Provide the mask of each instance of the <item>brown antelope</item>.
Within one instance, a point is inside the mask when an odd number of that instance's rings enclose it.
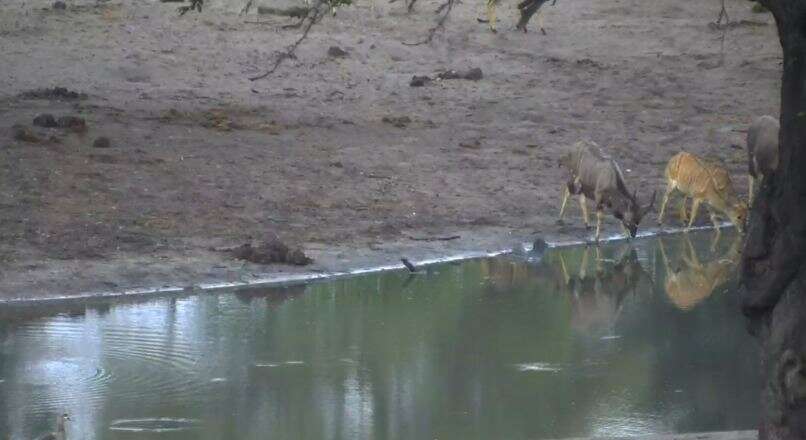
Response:
[[[720,286],[730,279],[736,268],[740,254],[741,238],[737,237],[734,241],[729,251],[722,257],[704,264],[700,262],[694,249],[686,234],[684,239],[687,245],[689,255],[683,257],[684,267],[675,271],[670,266],[663,242],[660,240],[660,249],[666,271],[665,291],[668,297],[675,306],[682,310],[689,310],[708,297]],[[714,252],[719,233],[712,247]]]
[[[536,11],[538,14],[538,22],[541,33],[545,35],[542,5],[549,0],[522,0],[517,5],[520,12],[520,18],[515,28],[527,33],[527,24]],[[497,33],[496,24],[497,19],[496,14],[496,6],[499,0],[486,0],[486,13],[487,19],[478,19],[479,22],[485,23],[489,23],[490,30]],[[552,6],[556,5],[556,0],[553,0]]]
[[[656,195],[653,191],[652,199],[646,207],[640,206],[635,192],[631,193],[627,190],[622,173],[617,163],[611,158],[605,156],[594,142],[588,141],[579,141],[574,145],[573,150],[560,158],[559,164],[570,171],[570,178],[565,187],[560,212],[560,219],[562,219],[569,197],[573,194],[578,195],[585,226],[589,229],[588,213],[585,199],[590,199],[594,201],[596,208],[596,228],[595,239],[599,242],[602,218],[605,208],[611,211],[614,217],[621,221],[622,229],[631,237],[635,237],[637,228],[645,214],[650,211],[654,203]]]
[[[708,204],[712,223],[718,230],[717,211],[726,215],[740,232],[744,232],[744,224],[747,213],[747,204],[738,198],[733,188],[729,173],[723,168],[717,165],[706,161],[690,153],[682,152],[672,157],[667,166],[665,172],[667,187],[661,206],[658,223],[662,224],[666,206],[671,195],[676,189],[684,195],[682,211],[685,216],[685,198],[693,198],[692,206],[686,229],[690,228],[696,218],[700,204],[705,200]]]
[[[777,170],[779,159],[779,135],[780,125],[778,120],[773,117],[768,115],[764,115],[754,120],[747,132],[747,142],[749,173],[749,203],[752,203],[754,196],[754,185],[757,180],[759,185],[763,182],[763,178],[769,175]]]

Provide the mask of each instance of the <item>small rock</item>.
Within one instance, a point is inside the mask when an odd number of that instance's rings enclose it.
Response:
[[[534,240],[532,251],[532,252],[539,253],[541,253],[545,251],[548,247],[548,243],[542,238],[539,237]]]
[[[441,80],[461,79],[477,81],[483,78],[483,74],[481,68],[472,68],[468,70],[460,72],[455,70],[450,70],[437,74],[437,78]]]
[[[349,53],[339,47],[335,46],[331,46],[328,50],[328,56],[336,58],[343,58],[349,56]]]
[[[109,138],[104,136],[103,136],[96,138],[93,143],[93,147],[96,148],[110,148],[111,146],[111,142]]]
[[[63,87],[55,87],[51,88],[33,89],[22,92],[19,96],[24,99],[35,99],[58,100],[79,100],[88,98],[86,94],[75,92]]]
[[[412,87],[421,87],[432,81],[431,77],[425,76],[418,76],[416,75],[412,77],[412,78],[409,85]]]
[[[12,127],[13,139],[21,141],[31,143],[36,143],[40,142],[39,137],[28,127],[18,124],[17,124]]]
[[[463,78],[467,80],[474,80],[472,81],[481,80],[483,77],[483,73],[481,69],[481,68],[473,68],[464,73]]]
[[[459,143],[459,147],[467,149],[480,149],[482,146],[481,142],[479,139],[475,139],[465,142],[461,142]]]
[[[48,128],[52,128],[57,126],[57,122],[55,118],[52,114],[44,113],[46,114],[41,114],[36,116],[33,120],[33,125],[36,126]]]
[[[53,4],[52,8],[55,10],[65,10],[66,8],[66,3],[63,1],[55,1]]]
[[[234,258],[243,260],[258,264],[281,264],[304,265],[310,264],[313,260],[305,255],[303,251],[299,248],[293,249],[281,241],[276,234],[269,232],[265,241],[255,246],[250,243],[228,250]]]
[[[293,265],[303,266],[311,263],[312,259],[306,256],[301,249],[291,249],[286,255],[286,262]]]
[[[386,116],[382,118],[382,122],[390,124],[398,128],[404,128],[412,122],[411,118],[407,116]]]
[[[86,121],[82,118],[77,116],[63,116],[58,119],[57,122],[58,127],[63,128],[69,129],[76,132],[85,132],[87,129]]]

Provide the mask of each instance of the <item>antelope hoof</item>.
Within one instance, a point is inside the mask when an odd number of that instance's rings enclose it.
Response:
[[[542,34],[543,35],[547,35],[547,31],[546,33],[545,29],[541,28],[540,30]],[[525,28],[524,31],[525,33]]]

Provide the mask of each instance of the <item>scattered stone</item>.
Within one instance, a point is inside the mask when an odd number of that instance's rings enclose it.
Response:
[[[328,50],[328,56],[335,58],[344,58],[349,56],[349,53],[346,51],[337,46],[331,46]]]
[[[407,116],[386,116],[382,118],[382,122],[393,125],[398,128],[404,128],[412,122],[411,118]]]
[[[12,128],[13,138],[16,140],[31,143],[39,143],[40,141],[39,137],[35,134],[31,128],[19,124],[15,124]]]
[[[88,98],[86,94],[75,92],[63,87],[54,87],[52,88],[46,88],[34,89],[23,92],[18,96],[24,99],[35,99],[58,100],[80,100]]]
[[[93,143],[93,147],[96,148],[110,148],[111,146],[111,142],[109,138],[104,136],[103,136],[96,138]]]
[[[313,260],[304,254],[300,248],[293,249],[281,241],[277,235],[273,233],[269,233],[267,238],[264,242],[254,246],[250,243],[228,250],[234,258],[243,260],[258,264],[288,264],[301,266],[310,264]]]
[[[478,81],[476,80],[481,80],[483,77],[483,73],[481,68],[473,68],[464,73],[464,79],[469,80]]]
[[[52,8],[55,10],[65,10],[66,8],[66,3],[63,1],[55,1],[53,4]]]
[[[412,77],[409,85],[412,87],[422,87],[434,80],[447,80],[458,79],[476,81],[483,79],[483,71],[479,68],[472,68],[465,71],[448,70],[437,74],[433,79],[428,76],[420,76],[416,75]]]
[[[532,252],[539,253],[541,253],[545,251],[549,247],[547,242],[542,238],[539,237],[534,240],[533,245]]]
[[[77,132],[85,132],[87,129],[86,121],[82,118],[77,116],[61,116],[57,121],[58,127],[68,129]]]
[[[416,75],[412,77],[412,79],[409,85],[412,87],[421,87],[432,81],[431,77],[425,76],[418,76]]]
[[[459,79],[476,81],[483,78],[483,71],[479,68],[472,68],[466,71],[462,71],[450,70],[437,74],[437,79],[442,80]]]
[[[55,118],[52,114],[45,113],[36,116],[33,120],[33,125],[36,126],[48,128],[52,128],[57,127],[57,122]]]
[[[482,146],[481,142],[479,139],[475,139],[467,142],[461,142],[459,143],[459,147],[467,149],[480,149]]]

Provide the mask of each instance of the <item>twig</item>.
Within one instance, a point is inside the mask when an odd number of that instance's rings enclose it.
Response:
[[[277,70],[284,60],[296,58],[295,52],[298,47],[307,37],[311,29],[324,15],[321,10],[322,5],[326,3],[324,0],[320,0],[316,6],[309,11],[309,14],[305,17],[297,24],[284,26],[283,28],[296,27],[300,27],[307,18],[309,21],[302,34],[294,43],[287,48],[285,52],[280,53],[274,63],[271,69],[260,75],[248,78],[251,81],[256,81],[267,77],[272,74]]]
[[[251,9],[253,5],[254,0],[248,0],[247,2],[242,9],[239,14],[240,15],[242,16],[247,14]]]
[[[407,259],[405,258],[401,258],[401,261],[408,270],[413,273],[414,272],[418,271],[417,270],[416,266]]]
[[[459,239],[462,237],[459,235],[452,235],[454,236],[434,237],[419,237],[407,236],[407,238],[413,241],[449,241]]]
[[[184,14],[195,9],[200,13],[202,12],[203,0],[190,0],[190,6],[183,6],[176,9],[180,16],[186,15]]]
[[[454,5],[461,0],[447,0],[436,9],[435,13],[438,14],[444,11],[444,13],[437,22],[436,25],[429,30],[426,38],[420,42],[412,43],[402,42],[403,45],[412,46],[423,45],[431,43],[437,31],[444,28],[444,25],[452,10]]]
[[[715,22],[717,26],[721,25],[723,18],[725,19],[725,24],[728,24],[730,21],[729,17],[727,13],[725,4],[725,0],[721,0],[721,9],[718,18]]]

